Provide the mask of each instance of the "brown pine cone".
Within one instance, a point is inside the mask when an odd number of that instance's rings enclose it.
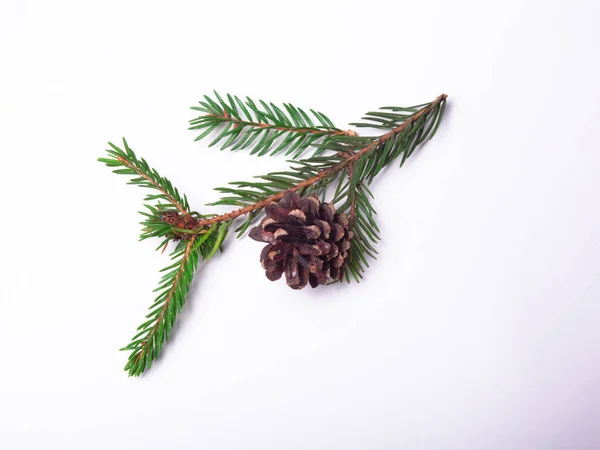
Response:
[[[249,234],[252,239],[269,244],[261,251],[260,259],[268,279],[272,281],[279,279],[285,273],[287,284],[293,289],[302,289],[309,283],[313,288],[331,281],[337,281],[342,274],[353,234],[349,229],[349,222],[345,214],[337,214],[333,205],[329,203],[321,204],[318,198],[312,195],[304,199],[294,192],[288,190],[278,203],[273,202],[265,207],[266,217],[262,220],[261,225],[252,229]]]

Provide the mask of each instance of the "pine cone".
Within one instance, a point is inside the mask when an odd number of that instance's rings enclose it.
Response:
[[[345,214],[337,214],[333,205],[329,203],[321,204],[318,198],[312,195],[304,199],[294,192],[288,190],[278,203],[273,202],[265,207],[266,217],[262,220],[261,225],[252,229],[249,234],[252,239],[269,244],[261,251],[260,259],[268,279],[272,281],[279,279],[285,273],[287,284],[293,289],[302,289],[309,283],[314,288],[325,283],[338,280],[342,274],[353,234],[349,229],[349,222]]]

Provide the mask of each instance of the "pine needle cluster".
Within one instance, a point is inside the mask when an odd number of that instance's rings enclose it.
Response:
[[[158,249],[165,249],[170,241],[176,242],[169,265],[162,270],[154,301],[149,308],[149,312],[129,344],[122,349],[130,353],[125,369],[131,376],[138,376],[148,369],[159,355],[185,302],[194,274],[201,261],[209,261],[220,248],[233,225],[238,238],[243,236],[258,218],[265,206],[281,200],[287,191],[297,192],[301,197],[313,194],[325,201],[326,196],[331,195],[330,204],[348,217],[353,236],[344,270],[339,280],[359,282],[369,264],[369,259],[377,257],[376,244],[380,238],[380,231],[375,219],[374,198],[368,186],[383,168],[398,160],[400,167],[421,143],[433,137],[441,122],[446,104],[446,95],[441,95],[432,102],[409,107],[385,107],[366,113],[360,122],[352,123],[356,128],[366,128],[384,133],[374,136],[360,136],[352,130],[342,131],[323,113],[286,104],[280,107],[274,104],[230,95],[223,97],[216,92],[213,97],[207,96],[191,109],[201,114],[190,121],[190,129],[198,133],[196,140],[212,136],[211,146],[219,144],[221,148],[236,151],[247,150],[256,156],[285,154],[291,166],[286,170],[273,172],[255,177],[253,181],[232,181],[228,186],[215,188],[221,197],[208,205],[225,205],[234,207],[233,211],[219,215],[204,215],[191,210],[186,196],[178,191],[168,179],[162,176],[142,158],[138,158],[123,138],[122,148],[110,143],[106,157],[98,159],[116,173],[129,176],[129,183],[149,190],[144,203],[141,239],[158,238]]]

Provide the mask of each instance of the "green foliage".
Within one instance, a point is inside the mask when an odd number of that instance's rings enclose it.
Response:
[[[131,176],[129,183],[152,191],[144,197],[144,206],[146,210],[138,212],[145,218],[141,223],[143,227],[140,240],[156,237],[163,239],[156,249],[163,248],[168,241],[183,233],[194,234],[189,230],[176,228],[163,220],[163,213],[172,211],[198,218],[208,217],[191,210],[186,196],[181,194],[168,179],[162,176],[143,159],[138,158],[123,138],[123,149],[109,142],[110,149],[106,150],[110,158],[98,158],[99,161],[114,169],[114,173]]]
[[[138,376],[144,371],[150,368],[153,362],[159,355],[162,348],[175,324],[176,318],[184,305],[189,288],[200,259],[209,260],[220,247],[226,236],[230,226],[229,221],[213,225],[202,234],[194,235],[187,239],[180,242],[171,255],[172,264],[161,270],[162,276],[158,286],[154,291],[158,294],[149,308],[150,312],[146,316],[146,320],[138,327],[137,332],[128,345],[120,350],[131,352],[125,367],[130,376]]]
[[[352,239],[345,267],[345,272],[342,277],[349,283],[352,279],[358,283],[363,276],[362,275],[369,266],[368,258],[376,259],[377,252],[375,245],[380,238],[379,229],[373,217],[377,214],[369,198],[374,199],[373,195],[361,179],[355,176],[357,166],[364,165],[364,159],[359,159],[354,164],[352,175],[346,178],[345,174],[341,174],[332,200],[338,212],[346,214],[349,218],[354,235]]]
[[[428,103],[409,107],[382,107],[377,111],[371,111],[366,113],[362,118],[365,122],[355,122],[349,124],[358,127],[363,127],[374,128],[384,130],[389,130],[397,127],[424,107],[429,105]]]
[[[355,236],[350,250],[346,268],[345,279],[359,281],[367,267],[369,258],[376,258],[377,252],[375,245],[379,238],[379,229],[373,217],[376,213],[371,204],[372,195],[367,186],[381,170],[399,157],[402,165],[420,143],[433,136],[442,117],[445,105],[444,101],[435,104],[419,116],[418,112],[430,107],[430,103],[409,107],[383,107],[392,113],[368,112],[366,119],[385,117],[385,121],[376,122],[378,128],[388,127],[394,130],[404,125],[403,131],[387,139],[340,135],[321,143],[318,148],[320,154],[327,151],[327,155],[312,156],[301,160],[289,161],[292,165],[287,171],[279,171],[255,177],[258,181],[233,181],[230,186],[215,188],[224,196],[209,205],[229,205],[243,208],[264,201],[270,197],[316,178],[318,174],[327,174],[297,191],[302,197],[313,193],[324,199],[327,185],[337,180],[333,202],[339,211],[350,216]],[[250,213],[236,231],[240,238],[259,217],[258,211]],[[345,164],[346,158],[368,147],[373,148],[351,164],[351,176],[346,177],[344,170],[349,170]],[[370,122],[355,125],[373,127]]]
[[[304,196],[313,193],[318,196],[323,195],[327,185],[336,174],[331,172],[319,180],[311,183],[309,181],[325,170],[343,161],[341,157],[334,155],[327,156],[314,156],[308,159],[289,162],[295,164],[286,171],[278,171],[254,177],[258,181],[238,181],[230,182],[228,186],[214,189],[224,195],[218,200],[208,206],[225,205],[244,207],[264,201],[270,197],[294,187],[302,183],[310,183],[298,191],[299,195]],[[248,215],[242,224],[235,230],[238,234],[238,238],[243,235],[258,216],[258,211]]]
[[[352,125],[392,130],[404,126],[403,130],[387,139],[379,138],[346,139],[339,142],[333,141],[325,145],[326,149],[352,155],[364,148],[372,146],[372,149],[352,163],[351,175],[346,178],[344,174],[339,175],[333,201],[339,212],[345,213],[350,217],[354,234],[346,266],[345,278],[348,282],[352,279],[358,282],[367,267],[369,258],[376,258],[377,252],[375,245],[380,238],[379,229],[374,218],[376,212],[372,206],[373,195],[367,187],[381,170],[400,157],[402,166],[408,157],[412,155],[417,146],[434,135],[444,114],[445,100],[435,104],[414,120],[415,114],[433,104],[419,105],[407,108],[397,107],[385,107],[381,110],[390,110],[394,113],[370,112],[362,118],[371,121]]]
[[[164,211],[171,210],[191,214],[187,198],[185,195],[182,196],[169,180],[159,175],[157,171],[149,166],[147,162],[143,159],[138,159],[132,149],[128,146],[127,141],[123,137],[123,144],[124,150],[109,142],[110,149],[105,150],[110,158],[100,158],[97,160],[111,167],[116,168],[112,171],[117,174],[129,175],[133,177],[128,183],[155,191],[154,193],[148,194],[144,200],[150,202],[157,202],[155,206],[157,210]]]
[[[354,210],[354,214],[350,214],[352,218],[352,230],[354,233],[346,264],[344,277],[348,283],[353,279],[357,282],[362,278],[362,275],[369,266],[368,261],[369,258],[376,259],[377,251],[374,246],[380,239],[379,230],[374,217],[377,214],[368,197],[374,198],[367,186],[359,182],[350,191],[349,199]],[[346,208],[342,205],[342,211]]]
[[[432,106],[432,108],[413,121],[414,113],[408,118],[402,120],[394,128],[404,125],[406,126],[401,133],[398,133],[386,140],[378,139],[375,146],[374,150],[365,155],[366,163],[359,167],[355,167],[356,175],[359,179],[364,179],[367,183],[371,183],[374,178],[379,174],[382,169],[400,157],[400,167],[404,164],[408,157],[412,155],[417,146],[424,142],[427,139],[431,139],[436,132],[443,115],[445,107],[445,101]],[[404,108],[397,108],[395,109],[401,110]]]
[[[289,169],[255,177],[254,181],[235,181],[224,187],[215,188],[222,196],[211,205],[229,205],[238,208],[221,216],[203,215],[190,210],[187,198],[143,159],[138,159],[124,139],[122,149],[112,144],[107,151],[109,157],[98,159],[118,173],[132,177],[129,183],[152,190],[145,198],[143,229],[140,239],[160,238],[159,248],[165,248],[169,241],[177,239],[177,244],[171,255],[172,263],[163,270],[156,297],[144,322],[139,327],[130,344],[122,349],[131,352],[125,369],[133,376],[137,376],[150,367],[159,354],[183,306],[195,271],[200,260],[208,261],[221,246],[236,218],[246,216],[235,232],[241,237],[259,216],[264,206],[279,199],[290,189],[302,196],[315,194],[325,201],[329,185],[335,186],[332,202],[339,212],[347,214],[353,235],[342,279],[360,281],[371,259],[377,257],[376,243],[380,240],[380,231],[375,220],[376,212],[372,206],[373,196],[367,186],[387,166],[400,158],[400,167],[420,144],[434,135],[443,117],[446,101],[445,94],[430,103],[409,107],[384,107],[377,111],[368,112],[355,126],[386,130],[381,136],[359,137],[354,133],[341,131],[323,114],[310,110],[312,117],[299,108],[284,103],[283,108],[261,101],[257,104],[248,97],[245,102],[228,94],[225,100],[215,92],[216,101],[206,95],[198,107],[191,108],[204,114],[190,122],[191,129],[201,131],[198,140],[217,130],[219,135],[209,145],[221,143],[221,148],[246,149],[257,155],[284,153],[292,158]],[[309,146],[315,149],[311,156],[298,159]],[[177,228],[170,223],[178,223],[183,228]],[[166,221],[167,216],[178,220]]]
[[[164,273],[156,290],[157,294],[144,323],[138,327],[138,332],[132,339],[131,343],[122,349],[131,351],[125,370],[132,376],[137,376],[150,367],[152,363],[158,356],[162,347],[175,323],[176,317],[183,305],[199,259],[209,260],[221,246],[232,222],[224,221],[200,230],[190,230],[175,228],[163,219],[165,212],[172,212],[200,219],[208,217],[191,211],[186,196],[179,193],[169,180],[162,176],[143,159],[139,159],[123,138],[123,150],[109,142],[108,158],[99,158],[99,161],[114,169],[113,172],[133,177],[128,183],[149,189],[153,192],[144,198],[146,211],[139,211],[144,217],[141,240],[153,237],[162,238],[161,242],[157,248],[164,248],[169,241],[183,235],[190,234],[187,238],[179,241],[170,257],[174,262],[160,272]]]
[[[195,140],[199,140],[218,130],[217,135],[208,146],[212,146],[220,143],[222,149],[241,150],[250,148],[250,153],[260,156],[267,154],[273,155],[283,152],[294,159],[300,157],[310,146],[315,147],[337,135],[343,135],[344,132],[335,127],[331,120],[324,114],[311,109],[309,114],[302,109],[285,102],[282,109],[274,104],[259,100],[258,104],[247,96],[244,102],[239,97],[226,94],[226,101],[215,91],[215,99],[205,95],[199,106],[192,107],[191,109],[203,114],[191,120],[189,130],[202,131]],[[316,155],[320,153],[317,147]]]

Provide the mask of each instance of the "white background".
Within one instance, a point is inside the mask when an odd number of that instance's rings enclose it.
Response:
[[[0,2],[0,185],[2,194],[0,282],[0,449],[600,449],[600,118],[598,1],[579,1],[243,2],[5,1]],[[261,245],[248,239],[228,240],[225,252],[199,272],[174,337],[150,372],[137,380],[122,371],[127,355],[116,350],[127,343],[144,316],[166,256],[153,251],[155,242],[137,243],[142,193],[95,161],[111,141],[126,137],[132,147],[187,193],[194,209],[218,198],[212,187],[287,167],[283,158],[261,158],[209,148],[186,129],[191,106],[211,89],[323,110],[341,127],[379,106],[424,103],[444,92],[449,95],[448,112],[438,133],[400,169],[390,166],[373,185],[382,236],[379,256],[362,283],[296,292],[266,280],[258,261]]]

